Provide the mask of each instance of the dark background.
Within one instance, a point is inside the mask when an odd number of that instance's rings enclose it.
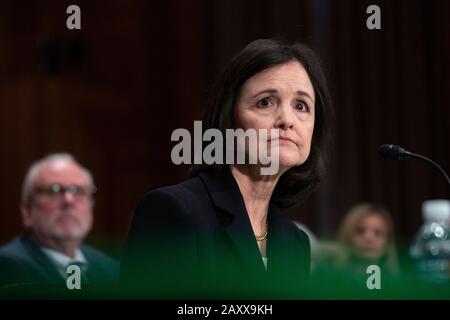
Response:
[[[448,198],[449,189],[438,172],[424,163],[414,160],[403,162],[381,160],[376,152],[381,143],[394,143],[432,158],[446,169],[450,169],[449,141],[450,49],[449,1],[276,0],[104,1],[45,1],[1,0],[0,9],[0,243],[6,242],[19,232],[21,225],[18,207],[23,176],[31,162],[52,152],[70,152],[93,172],[98,190],[96,197],[95,226],[87,240],[117,257],[125,239],[133,208],[143,193],[159,186],[176,183],[184,178],[188,167],[172,165],[170,135],[174,129],[184,127],[192,130],[194,120],[198,119],[213,81],[230,58],[249,42],[258,38],[280,37],[304,42],[314,47],[325,62],[336,110],[333,153],[326,182],[307,202],[289,210],[287,214],[305,224],[321,238],[332,238],[341,219],[350,206],[363,200],[384,203],[392,211],[399,240],[408,244],[421,224],[421,204],[425,199]],[[372,4],[380,5],[382,30],[366,29],[367,7]],[[81,6],[81,30],[68,30],[66,9],[71,3]]]

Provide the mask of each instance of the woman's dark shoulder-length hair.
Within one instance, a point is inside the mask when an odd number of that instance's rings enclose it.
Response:
[[[272,196],[271,201],[278,206],[283,208],[288,207],[301,201],[315,190],[324,174],[327,155],[330,144],[330,120],[333,112],[332,103],[321,62],[315,52],[306,45],[299,43],[290,44],[280,40],[260,39],[252,42],[236,55],[226,67],[213,87],[203,120],[203,129],[216,128],[224,134],[226,129],[234,128],[233,119],[233,109],[239,97],[241,87],[247,80],[256,74],[268,68],[295,60],[299,62],[305,69],[313,85],[316,99],[315,104],[315,122],[310,154],[307,160],[300,166],[294,167],[285,172],[280,178]],[[211,170],[229,170],[228,165],[208,164],[194,164],[189,174],[193,176],[199,172]]]

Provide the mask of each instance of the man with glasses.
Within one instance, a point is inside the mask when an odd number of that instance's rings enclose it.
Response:
[[[69,154],[52,154],[36,162],[29,168],[23,184],[21,204],[20,206],[24,232],[9,243],[0,248],[0,286],[7,287],[47,284],[53,284],[61,288],[66,288],[67,279],[71,274],[67,272],[70,265],[77,265],[81,271],[81,288],[92,285],[102,285],[107,286],[116,284],[118,273],[118,266],[117,262],[97,250],[82,243],[92,226],[94,201],[93,196],[96,190],[91,173],[81,165]]]

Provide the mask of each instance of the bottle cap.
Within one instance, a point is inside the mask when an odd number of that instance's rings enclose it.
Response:
[[[422,211],[423,217],[426,221],[443,222],[450,222],[450,201],[443,199],[436,199],[434,200],[428,200],[423,202],[422,207]]]

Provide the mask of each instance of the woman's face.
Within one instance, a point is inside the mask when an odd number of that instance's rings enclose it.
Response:
[[[270,149],[270,129],[279,129],[279,166],[284,171],[292,167],[302,165],[309,157],[314,126],[315,114],[315,99],[314,88],[306,71],[302,65],[296,61],[291,61],[259,72],[247,80],[241,88],[241,92],[234,109],[234,115],[235,127],[245,130],[251,128],[268,130],[268,149]]]
[[[383,218],[379,214],[373,213],[361,218],[356,225],[352,235],[352,241],[354,253],[359,257],[367,259],[371,259],[375,260],[380,258],[385,254],[387,243],[387,227]]]

